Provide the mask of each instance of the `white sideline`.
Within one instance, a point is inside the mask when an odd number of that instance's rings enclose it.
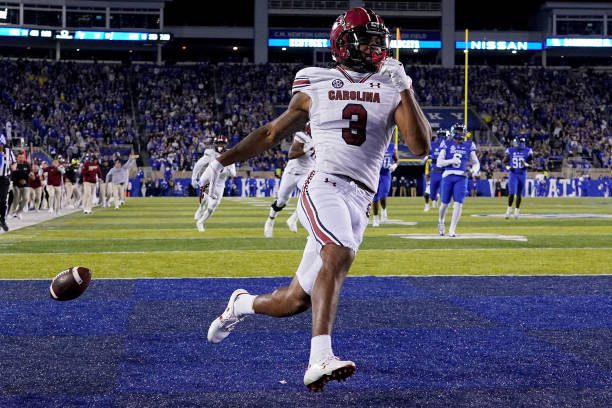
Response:
[[[22,213],[22,219],[16,218],[12,216],[7,216],[6,222],[10,230],[6,232],[0,229],[0,235],[4,234],[27,227],[41,223],[49,220],[54,219],[60,218],[66,215],[83,210],[77,209],[63,209],[59,216],[54,216],[47,211],[49,210],[41,210],[40,212],[30,211],[26,213]]]

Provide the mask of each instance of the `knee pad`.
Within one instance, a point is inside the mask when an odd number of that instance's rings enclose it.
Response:
[[[462,207],[462,203],[454,202],[453,203],[453,208],[460,208]]]
[[[286,205],[286,204],[281,206],[277,206],[277,201],[275,200],[273,204],[272,202],[271,208],[276,212],[280,212]]]

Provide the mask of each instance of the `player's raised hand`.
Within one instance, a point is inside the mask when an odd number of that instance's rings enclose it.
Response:
[[[305,143],[304,142],[303,148],[303,152],[306,153],[313,149],[314,147],[314,145],[312,141],[310,141]]]
[[[393,173],[397,168],[399,164],[399,163],[395,162],[397,163],[393,163],[389,168],[390,173]]]
[[[224,167],[219,161],[215,159],[209,164],[201,176],[199,180],[199,187],[201,188],[201,192],[200,196],[209,194],[213,199],[217,199],[216,193],[214,192],[214,187]],[[211,186],[213,187],[211,192]]]
[[[384,76],[389,76],[393,84],[398,91],[402,91],[412,89],[412,80],[406,73],[404,69],[403,64],[394,58],[388,57],[385,61],[381,70],[380,74]]]

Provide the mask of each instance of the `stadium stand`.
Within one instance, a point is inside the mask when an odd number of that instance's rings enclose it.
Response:
[[[229,63],[163,66],[134,64],[133,66],[16,60],[2,60],[0,64],[1,88],[0,122],[14,121],[13,132],[53,156],[79,157],[86,153],[111,153],[105,145],[143,145],[153,170],[189,171],[215,135],[226,134],[232,145],[274,116],[276,107],[287,105],[290,95],[290,84],[300,64],[233,64]],[[610,92],[612,77],[609,71],[531,67],[501,67],[475,66],[470,69],[470,101],[482,120],[493,143],[482,147],[482,168],[485,173],[502,170],[503,148],[516,135],[526,136],[535,153],[535,170],[551,169],[565,160],[566,165],[573,168],[610,167]],[[418,98],[426,106],[460,106],[462,101],[463,68],[447,69],[435,66],[410,66],[407,70],[413,79]],[[258,171],[271,171],[283,167],[286,157],[279,146],[244,164],[243,168]],[[130,88],[135,91],[136,113],[130,110]],[[138,126],[143,138],[138,139]]]

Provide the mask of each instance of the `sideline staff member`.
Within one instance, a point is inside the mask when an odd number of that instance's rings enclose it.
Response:
[[[6,145],[6,139],[4,135],[0,134],[0,226],[4,231],[8,231],[9,229],[6,223],[6,219],[8,208],[7,201],[8,203],[8,196],[10,184],[10,173],[16,162],[15,157],[11,151]]]

